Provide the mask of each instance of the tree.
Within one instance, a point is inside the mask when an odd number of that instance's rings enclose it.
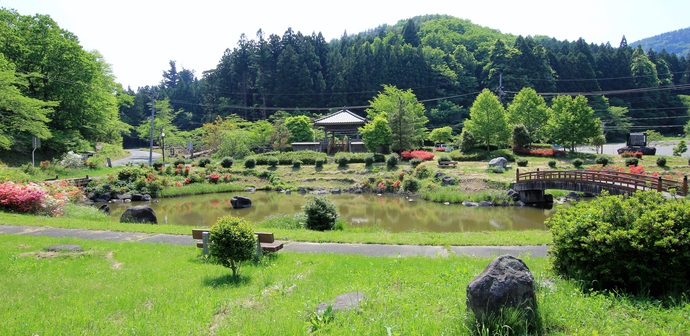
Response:
[[[185,143],[179,137],[177,127],[172,123],[177,113],[170,108],[169,100],[165,99],[159,101],[155,101],[155,110],[156,114],[154,120],[154,128],[153,135],[154,141],[161,138],[161,133],[165,132],[166,136],[166,143],[171,144],[178,144]],[[137,128],[137,132],[142,140],[149,140],[150,138],[151,120],[144,120]]]
[[[569,147],[573,153],[577,145],[585,144],[590,142],[591,138],[601,134],[601,121],[597,118],[593,117],[594,112],[592,108],[587,105],[587,98],[580,96],[573,98],[569,96],[556,96],[553,101],[547,126],[547,133],[550,139],[554,142]]]
[[[520,148],[524,148],[530,145],[531,141],[530,139],[530,135],[527,129],[524,125],[520,124],[515,124],[512,130],[512,134],[511,138],[513,147]]]
[[[680,140],[678,144],[673,149],[673,155],[676,156],[680,156],[688,150],[685,140]]]
[[[602,155],[603,153],[603,147],[606,143],[606,137],[602,134],[600,134],[594,137],[593,137],[590,143],[591,145],[595,146],[597,154],[601,153]]]
[[[314,132],[312,128],[312,123],[310,118],[306,116],[293,116],[285,119],[285,127],[289,130],[291,135],[289,141],[290,143],[295,142],[309,142],[314,141]]]
[[[368,150],[374,152],[382,148],[386,148],[391,145],[392,132],[387,119],[387,114],[384,112],[377,115],[372,122],[368,123],[364,126],[359,128],[360,133],[363,141]],[[383,152],[387,152],[387,150],[383,150]]]
[[[46,139],[50,137],[51,133],[47,125],[50,120],[49,115],[53,112],[51,108],[57,104],[27,97],[22,94],[19,88],[27,84],[16,74],[14,65],[8,62],[2,53],[0,53],[0,121],[0,149],[4,150],[8,150],[14,145],[16,138],[22,136],[26,137],[35,136],[42,139]]]
[[[417,99],[412,90],[401,90],[393,86],[388,85],[384,85],[384,91],[378,94],[370,103],[371,107],[366,110],[369,119],[373,120],[379,114],[385,112],[392,132],[392,150],[398,152],[412,149],[422,144],[426,136],[426,125],[428,120],[425,114],[425,108]]]
[[[509,122],[514,125],[521,124],[525,126],[530,137],[530,142],[541,139],[543,134],[543,128],[547,123],[549,114],[547,105],[543,98],[537,94],[535,90],[531,88],[523,88],[515,97],[509,105],[507,109]]]
[[[285,119],[277,119],[274,124],[273,131],[269,138],[269,142],[274,150],[284,151],[291,147],[289,140],[292,136],[290,131],[285,125]]]
[[[476,98],[470,110],[470,119],[465,122],[465,128],[482,143],[485,145],[488,151],[491,145],[502,145],[508,142],[510,135],[510,131],[505,110],[495,95],[486,88]]]
[[[254,235],[254,231],[249,223],[245,219],[229,216],[223,216],[211,227],[210,234],[210,255],[212,261],[232,269],[233,277],[237,276],[240,266],[242,262],[251,260],[256,250],[256,245],[257,241]]]
[[[648,145],[652,146],[657,143],[663,140],[663,135],[657,131],[653,130],[645,130],[647,131],[642,132],[646,134],[647,140]]]
[[[446,127],[436,128],[432,130],[429,136],[429,140],[433,141],[435,143],[443,143],[450,142],[452,138],[452,128],[449,126],[444,126]]]

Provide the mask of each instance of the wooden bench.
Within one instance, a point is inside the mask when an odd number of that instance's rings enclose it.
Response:
[[[273,233],[267,232],[255,232],[259,246],[263,252],[276,252],[283,248],[284,242],[282,241],[275,241]],[[208,254],[208,246],[210,243],[210,229],[192,229],[192,237],[196,240],[196,246],[200,248],[204,248],[204,253]]]
[[[447,167],[451,166],[455,167],[458,163],[459,162],[453,161],[441,161],[438,163],[439,167]]]

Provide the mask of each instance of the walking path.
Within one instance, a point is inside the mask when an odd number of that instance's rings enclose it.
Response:
[[[116,242],[130,242],[157,243],[194,246],[195,242],[191,235],[153,234],[129,232],[102,231],[45,227],[0,225],[0,234],[11,234],[35,236],[46,236],[58,238],[71,237],[75,238]],[[282,251],[291,251],[303,253],[317,253],[356,254],[370,256],[424,256],[428,257],[447,256],[449,251],[441,246],[363,244],[337,243],[286,242]],[[458,255],[464,255],[480,257],[493,257],[506,254],[519,257],[528,255],[532,257],[547,257],[548,245],[538,246],[450,246],[450,253]]]

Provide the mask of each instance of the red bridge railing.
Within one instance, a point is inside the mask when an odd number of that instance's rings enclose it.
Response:
[[[668,192],[679,195],[686,196],[688,191],[688,186],[687,175],[680,181],[666,178],[630,173],[610,171],[594,171],[580,170],[558,171],[544,171],[526,172],[522,173],[516,168],[516,183],[521,183],[545,181],[556,181],[565,182],[584,183],[603,186],[632,192],[640,190],[655,190],[659,192]]]

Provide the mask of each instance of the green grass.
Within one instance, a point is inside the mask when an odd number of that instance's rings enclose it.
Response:
[[[466,285],[489,263],[489,259],[454,256],[443,258],[412,257],[398,258],[324,254],[302,254],[282,251],[256,264],[247,264],[240,269],[240,278],[231,278],[229,269],[204,262],[196,247],[138,243],[122,243],[15,235],[0,235],[0,288],[2,317],[0,331],[4,335],[37,334],[155,335],[163,333],[186,335],[303,335],[313,333],[328,335],[471,335],[473,330],[465,305]],[[681,335],[690,330],[690,304],[687,297],[665,302],[610,294],[582,293],[577,284],[552,276],[547,258],[523,257],[537,281],[537,293],[544,334],[555,335],[646,335],[650,334]],[[357,309],[335,313],[330,316],[314,313],[318,303],[331,301],[338,295],[356,291],[364,293],[366,298]],[[45,247],[59,243],[79,244],[86,250],[80,254],[59,253],[51,255],[42,252]]]
[[[244,185],[233,183],[220,183],[216,184],[208,183],[192,183],[194,184],[185,185],[180,187],[174,186],[165,187],[161,192],[161,197],[170,197],[205,194],[240,191],[245,189]]]

